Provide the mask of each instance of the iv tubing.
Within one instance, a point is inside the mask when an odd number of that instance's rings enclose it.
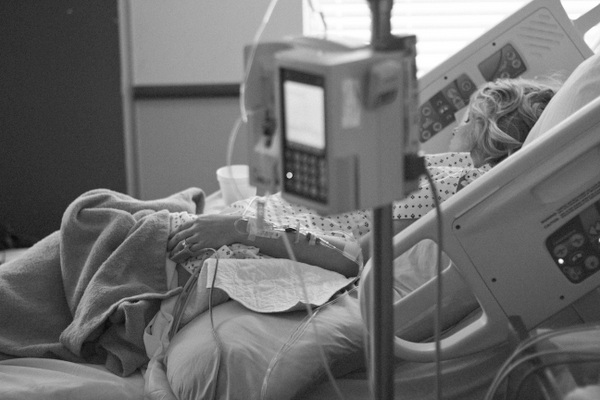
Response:
[[[245,94],[246,84],[250,71],[256,52],[257,47],[261,37],[270,19],[274,9],[278,2],[278,0],[271,0],[267,9],[263,17],[263,19],[253,39],[250,55],[249,55],[245,72],[244,80],[240,86],[240,107],[242,120],[245,124],[248,120],[247,116],[247,112],[245,102]]]

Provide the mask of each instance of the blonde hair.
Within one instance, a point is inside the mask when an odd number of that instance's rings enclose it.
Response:
[[[476,128],[471,133],[470,141],[472,148],[471,152],[475,152],[485,162],[493,166],[520,149],[529,132],[540,116],[548,103],[561,85],[558,80],[549,79],[545,82],[519,78],[515,79],[501,79],[484,84],[472,95],[469,105],[469,119],[472,119]]]

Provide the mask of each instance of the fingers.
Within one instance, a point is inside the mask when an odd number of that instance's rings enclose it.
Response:
[[[183,251],[183,241],[184,239],[190,244],[192,251],[199,252],[203,248],[217,248],[223,245],[233,243],[237,237],[237,231],[235,231],[234,222],[240,217],[234,216],[207,215],[205,216],[199,216],[191,220],[185,222],[174,231],[170,235],[167,245],[167,250],[173,254]]]
[[[200,241],[199,235],[196,234],[188,230],[189,231],[182,232],[180,236],[174,236],[174,238],[169,241],[168,250],[172,252],[182,251],[186,247],[193,251],[198,250],[198,248]]]
[[[177,262],[181,262],[186,260],[191,257],[195,256],[195,250],[191,247],[195,245],[187,239],[184,239],[176,245],[170,253],[170,257],[173,261]]]
[[[188,259],[190,258],[189,254],[188,254],[184,252],[178,252],[178,253],[171,254],[169,258],[173,261],[177,263],[184,263]]]
[[[168,239],[167,250],[173,252],[177,246],[182,242],[183,238],[181,235],[177,234],[170,237],[169,241]]]
[[[170,237],[168,241],[167,250],[171,251],[181,242],[186,238],[192,235],[194,233],[189,231],[193,225],[193,221],[187,221],[181,225],[177,230],[171,232]]]

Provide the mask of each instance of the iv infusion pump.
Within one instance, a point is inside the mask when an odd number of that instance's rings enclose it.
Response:
[[[404,38],[400,51],[378,53],[368,48],[351,52],[327,53],[303,49],[280,54],[278,58],[277,88],[282,146],[282,195],[293,202],[302,202],[321,212],[332,213],[380,206],[405,196],[404,177],[404,152],[411,147],[411,122],[411,95],[416,101],[416,78],[414,74],[414,38]]]
[[[323,214],[338,213],[390,204],[416,188],[416,178],[406,180],[405,155],[417,154],[418,146],[418,134],[416,126],[416,112],[417,98],[414,36],[394,37],[393,50],[379,51],[364,45],[357,46],[319,39],[299,38],[288,42],[258,44],[247,82],[248,123],[251,146],[249,155],[251,184],[270,190],[280,189],[283,197],[296,204],[303,204]]]

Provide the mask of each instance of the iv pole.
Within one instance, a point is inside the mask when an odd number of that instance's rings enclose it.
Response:
[[[373,308],[372,317],[370,321],[372,335],[370,341],[371,350],[370,375],[371,389],[374,399],[394,399],[394,392],[393,337],[394,333],[393,320],[393,244],[392,205],[388,204],[374,209],[373,218],[373,232],[372,243],[373,259],[372,282]],[[387,50],[391,37],[391,12],[393,5],[393,0],[367,0],[371,9],[372,21],[372,28],[371,45],[376,50]]]
[[[373,253],[372,288],[371,294],[373,297],[372,302],[373,306],[371,323],[372,325],[370,343],[371,349],[370,374],[371,388],[374,399],[394,399],[393,372],[394,374],[393,325],[393,294],[392,290],[393,274],[393,253],[392,240],[393,236],[392,221],[392,204],[375,208],[373,215],[373,230],[372,245]]]

